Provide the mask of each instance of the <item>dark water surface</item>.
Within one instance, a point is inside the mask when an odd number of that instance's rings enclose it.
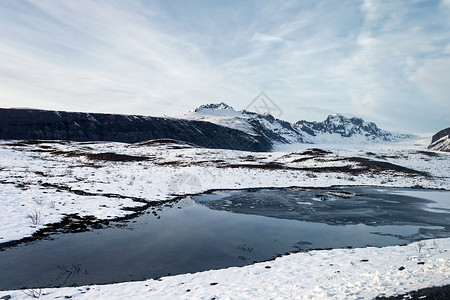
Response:
[[[150,211],[127,223],[117,223],[114,227],[81,233],[57,235],[54,240],[44,240],[0,251],[0,290],[30,287],[63,286],[128,281],[235,266],[241,266],[270,259],[287,252],[324,248],[382,246],[403,244],[417,240],[439,237],[450,237],[450,192],[439,191],[358,187],[346,187],[339,189],[259,189],[243,191],[222,191],[184,199],[170,207],[161,207],[156,216]]]

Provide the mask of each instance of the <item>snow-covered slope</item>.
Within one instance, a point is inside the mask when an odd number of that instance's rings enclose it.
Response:
[[[449,128],[442,130],[435,134],[432,138],[432,142],[428,147],[430,150],[450,152],[450,126]]]
[[[240,130],[252,135],[263,136],[275,143],[283,143],[308,142],[303,140],[303,134],[290,123],[276,118],[269,114],[260,114],[243,110],[244,111],[236,111],[230,106],[222,102],[221,103],[204,105],[191,110],[188,114],[185,114],[182,118],[193,120],[201,120]]]
[[[236,129],[252,134],[257,134],[255,132],[247,121],[244,113],[236,111],[230,106],[222,102],[218,104],[212,104],[202,105],[189,111],[189,112],[181,117],[186,119],[207,121],[224,126]]]
[[[276,118],[269,114],[260,114],[243,110],[238,112],[224,102],[217,104],[213,104],[203,105],[192,110],[181,118],[192,120],[201,120],[210,122],[240,130],[250,134],[263,136],[276,144],[283,143],[351,143],[395,141],[411,136],[399,134],[396,135],[384,130],[379,129],[375,123],[367,122],[359,118],[347,118],[341,115],[329,115],[326,120],[319,122],[310,122],[303,120],[293,124]]]

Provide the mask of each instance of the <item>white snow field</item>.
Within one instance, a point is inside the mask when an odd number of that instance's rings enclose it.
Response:
[[[428,137],[422,140],[412,140],[386,144],[342,145],[290,145],[277,147],[275,152],[264,153],[198,148],[183,144],[166,141],[135,144],[58,142],[26,143],[19,141],[0,141],[0,243],[15,241],[30,236],[48,224],[59,222],[67,215],[107,220],[135,213],[135,209],[152,202],[170,200],[177,196],[199,193],[214,189],[235,189],[265,187],[321,187],[358,185],[388,187],[416,187],[450,190],[450,153],[424,151],[429,141]],[[74,299],[128,299],[305,299],[371,299],[381,294],[390,295],[436,285],[450,284],[450,239],[425,240],[426,246],[412,245],[378,248],[322,250],[289,255],[272,261],[239,268],[231,268],[162,278],[158,280],[42,290],[40,298],[70,297]],[[0,296],[11,295],[13,299],[30,299],[23,291],[0,291]],[[311,147],[329,151],[309,150]]]

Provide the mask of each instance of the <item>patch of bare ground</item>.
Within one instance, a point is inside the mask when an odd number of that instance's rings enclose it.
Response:
[[[124,154],[119,154],[111,152],[108,152],[104,153],[88,153],[84,155],[89,159],[94,160],[110,161],[119,162],[126,162],[141,161],[150,160],[150,158],[149,157],[141,156],[128,155]]]
[[[289,167],[277,162],[267,162],[269,163],[259,164],[247,164],[243,163],[239,164],[227,164],[220,166],[217,167],[222,168],[243,168],[254,169],[275,170],[282,170],[280,169],[289,170],[287,169],[294,170],[300,170],[300,168],[290,167]]]
[[[104,228],[109,226],[110,222],[117,222],[130,219],[135,217],[140,213],[136,212],[126,216],[114,218],[109,220],[99,219],[94,216],[79,216],[77,213],[73,214],[67,214],[58,222],[44,225],[45,227],[33,233],[31,236],[16,240],[0,243],[0,251],[4,251],[8,248],[14,247],[21,244],[33,242],[38,240],[51,238],[52,235],[66,233],[72,233],[90,231],[90,230]],[[148,204],[142,209],[146,209],[152,205]]]
[[[435,152],[429,151],[427,151],[419,150],[415,152],[418,154],[420,154],[431,157],[438,157],[439,155],[439,154]]]
[[[124,154],[120,154],[112,152],[95,153],[83,152],[84,151],[57,150],[53,147],[48,145],[40,145],[44,143],[47,144],[65,144],[68,142],[60,141],[50,141],[32,140],[24,141],[2,144],[8,146],[23,146],[36,145],[37,147],[33,149],[26,151],[35,152],[43,152],[48,153],[54,155],[58,155],[68,157],[85,157],[91,160],[105,161],[120,162],[127,162],[142,161],[151,160],[151,158],[144,156],[137,156]]]
[[[297,159],[293,160],[292,163],[298,163],[306,161],[317,158],[314,156],[306,156],[308,157],[304,157]]]
[[[374,160],[358,157],[352,157],[344,159],[350,162],[357,162],[360,168],[360,173],[367,172],[378,174],[382,172],[388,171],[410,175],[417,175],[422,176],[429,177],[428,173],[405,167],[391,163],[387,162]]]
[[[67,157],[85,157],[91,160],[103,161],[118,162],[129,162],[144,161],[151,160],[151,157],[141,156],[137,156],[124,154],[120,154],[112,152],[92,153],[88,153],[80,151],[67,151],[57,150],[50,153],[54,155],[59,155]]]
[[[319,173],[337,172],[338,173],[348,173],[353,175],[357,175],[365,173],[371,173],[376,174],[387,171],[391,171],[411,175],[430,176],[427,173],[387,162],[358,157],[349,157],[345,158],[340,158],[325,160],[319,160],[329,162],[337,161],[343,162],[356,163],[356,165],[352,164],[344,166],[335,166],[313,167],[295,167],[289,166],[276,162],[272,162],[260,164],[249,164],[245,163],[235,164],[231,164],[220,166],[222,168],[246,168],[253,169],[276,170],[297,170],[314,172]]]
[[[206,164],[212,164],[210,163],[220,164],[227,163],[224,160],[216,159],[212,160],[206,160],[196,161],[195,164],[201,164],[199,165]]]
[[[78,190],[73,188],[72,187],[60,184],[46,183],[41,183],[42,188],[43,187],[55,188],[53,189],[64,190],[73,193],[77,195],[88,196],[102,196],[110,198],[131,199],[136,202],[146,203],[150,203],[144,198],[130,196],[126,196],[118,194],[110,193],[95,193],[82,190]]]
[[[408,174],[412,174],[424,176],[428,177],[429,175],[428,173],[409,168],[398,165],[391,163],[382,161],[378,161],[360,157],[350,157],[348,158],[344,158],[344,160],[357,163],[361,166],[363,170],[368,171],[376,172],[385,171],[394,171],[403,173]]]
[[[188,142],[177,141],[179,140],[167,139],[156,139],[154,140],[150,140],[142,142],[132,144],[128,147],[135,147],[133,148],[144,146],[167,146],[168,149],[183,149],[190,148],[194,147],[199,148],[201,147]]]
[[[184,162],[178,161],[165,161],[161,162],[157,162],[155,163],[156,165],[165,166],[187,166],[191,164],[189,164]]]
[[[297,158],[290,162],[294,163],[297,163],[302,162],[313,159],[317,159],[321,157],[323,157],[329,154],[332,154],[332,152],[324,150],[317,148],[311,148],[300,152],[296,152],[287,154],[281,157],[284,158],[292,158],[300,156],[302,157],[298,158]]]
[[[68,167],[71,168],[94,168],[99,169],[97,168],[102,168],[103,166],[92,163],[85,163],[87,164],[73,165]]]
[[[26,146],[44,144],[57,144],[64,145],[68,143],[68,141],[54,140],[21,140],[21,141],[5,143],[5,144],[2,145],[11,146]]]
[[[405,156],[401,155],[376,155],[375,157],[378,159],[386,160],[387,159],[394,159],[405,158]]]
[[[330,151],[325,150],[317,148],[312,148],[301,151],[288,153],[283,156],[285,158],[300,156],[314,156],[312,157],[324,156],[328,154],[332,154],[332,152]]]
[[[307,155],[322,156],[333,153],[330,151],[325,150],[317,148],[310,148],[305,150],[300,153],[302,155]]]

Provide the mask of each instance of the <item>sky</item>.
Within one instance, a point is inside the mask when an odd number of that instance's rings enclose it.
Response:
[[[0,107],[26,107],[55,110],[130,114],[179,116],[202,104],[224,102],[239,110],[247,108],[262,90],[279,109],[278,117],[291,122],[302,120],[322,120],[332,113],[361,117],[384,129],[409,132],[434,132],[450,126],[450,0],[398,1],[369,0],[311,1],[216,1],[170,0],[154,1],[46,0],[26,1],[0,1]]]

